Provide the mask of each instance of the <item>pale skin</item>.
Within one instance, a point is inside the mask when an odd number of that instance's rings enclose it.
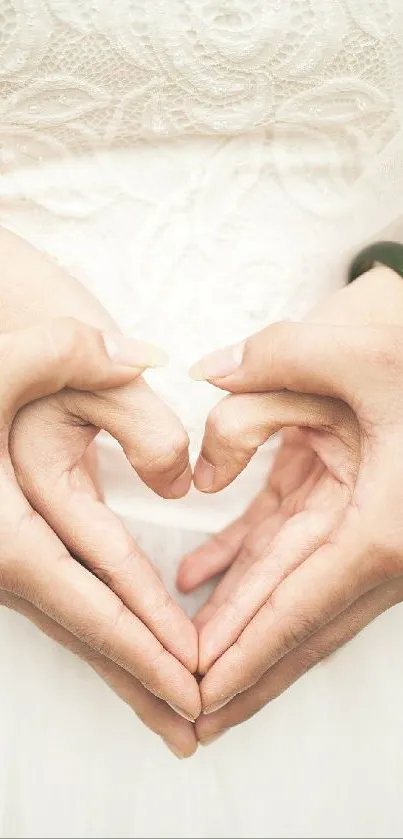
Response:
[[[182,590],[189,591],[216,573],[227,572],[195,620],[199,630],[199,670],[205,674],[200,686],[204,713],[195,724],[200,741],[207,743],[232,726],[241,723],[282,692],[316,663],[346,642],[383,611],[403,600],[403,482],[401,459],[396,456],[403,442],[403,280],[385,268],[377,268],[312,311],[307,324],[278,324],[249,339],[242,348],[232,348],[223,356],[204,359],[194,372],[231,394],[214,410],[207,423],[201,458],[195,469],[195,484],[205,491],[218,492],[242,470],[258,446],[280,428],[287,428],[267,485],[243,517],[183,561],[177,582]]]
[[[200,695],[194,674],[197,666],[197,634],[193,625],[166,592],[156,571],[118,518],[101,502],[88,455],[89,448],[100,427],[107,430],[121,443],[131,463],[146,482],[167,499],[185,494],[191,481],[187,436],[177,418],[149,389],[140,375],[142,369],[164,361],[158,348],[125,341],[121,345],[125,374],[100,390],[96,375],[80,393],[75,380],[64,379],[72,359],[79,365],[83,352],[79,336],[60,355],[59,385],[43,398],[29,403],[3,431],[3,456],[8,460],[2,495],[2,543],[0,584],[2,602],[24,614],[49,635],[77,653],[93,667],[177,755],[190,756],[197,746],[193,721],[200,713]],[[65,320],[52,327],[49,319],[64,314],[79,318],[118,340],[117,328],[102,307],[82,286],[17,237],[2,230],[0,242],[3,269],[0,279],[0,329],[14,330],[40,320],[48,329],[49,353],[54,343],[62,340]],[[8,364],[2,362],[2,390],[6,395],[17,375],[8,363],[11,334],[2,338]],[[7,539],[11,540],[20,573],[30,575],[27,580],[7,571]],[[15,545],[15,531],[21,532],[20,542]],[[33,556],[31,545],[38,545],[38,555]],[[10,503],[3,504],[5,488]],[[46,372],[44,356],[40,369]],[[167,703],[176,706],[180,716]]]
[[[228,356],[242,365],[231,374],[214,376],[204,363],[197,373],[230,394],[208,420],[202,455],[216,469],[213,478],[198,464],[194,480],[202,491],[217,492],[236,477],[258,446],[279,428],[289,428],[266,486],[246,515],[183,561],[177,584],[187,592],[218,572],[227,572],[195,622],[200,634],[199,665],[196,629],[164,591],[158,576],[122,525],[102,502],[90,447],[99,428],[106,428],[121,442],[132,465],[152,488],[168,499],[186,494],[189,485],[188,440],[179,422],[146,386],[140,371],[162,360],[155,347],[122,344],[119,371],[126,379],[99,380],[99,357],[111,364],[99,337],[101,330],[117,340],[116,326],[82,286],[6,231],[0,234],[0,249],[5,265],[0,282],[0,330],[14,330],[45,320],[45,346],[61,333],[57,378],[50,384],[45,351],[37,368],[39,390],[21,391],[26,408],[12,402],[3,422],[2,519],[1,602],[27,616],[34,624],[87,661],[180,758],[192,755],[199,741],[206,743],[230,727],[244,721],[388,607],[403,600],[402,480],[395,454],[403,434],[403,403],[399,394],[403,371],[403,281],[382,267],[327,300],[310,315],[311,325],[285,324],[268,328]],[[49,320],[64,313],[94,326],[98,370],[88,369],[89,380],[73,378],[83,374],[87,327],[60,320],[56,333]],[[19,371],[1,381],[2,403],[11,399]],[[198,669],[205,674],[199,687],[193,673]],[[1,341],[18,340],[12,334],[1,336]]]

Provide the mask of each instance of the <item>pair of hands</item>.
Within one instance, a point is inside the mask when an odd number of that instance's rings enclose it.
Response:
[[[199,687],[193,674],[198,667],[198,632],[165,592],[155,571],[121,524],[101,502],[87,448],[100,427],[105,428],[121,442],[131,463],[145,481],[165,497],[184,496],[190,483],[186,436],[178,421],[137,376],[142,368],[159,361],[151,347],[122,345],[112,367],[98,333],[69,322],[46,328],[38,358],[31,348],[27,365],[11,375],[11,360],[19,355],[10,345],[17,336],[3,336],[0,352],[10,360],[2,384],[3,426],[1,527],[3,532],[0,577],[3,603],[25,614],[51,636],[85,658],[177,755],[186,756],[194,752],[198,740],[205,742],[256,711],[322,657],[337,647],[383,610],[402,599],[401,479],[396,451],[403,434],[403,408],[400,397],[403,351],[398,312],[403,316],[402,283],[393,273],[378,269],[328,301],[310,317],[316,326],[291,324],[271,327],[245,343],[241,367],[225,377],[223,365],[239,361],[240,352],[221,358],[217,378],[208,359],[197,372],[233,394],[225,399],[208,420],[202,460],[195,472],[196,486],[217,492],[239,473],[258,446],[279,428],[289,427],[267,485],[250,510],[237,522],[182,563],[177,583],[187,591],[218,571],[229,570],[196,620],[200,633],[199,669],[206,673]],[[344,327],[322,327],[320,323],[351,324]],[[26,389],[15,394],[18,380]],[[30,381],[32,365],[38,378]],[[44,395],[62,388],[56,397]],[[57,368],[54,380],[47,371]]]

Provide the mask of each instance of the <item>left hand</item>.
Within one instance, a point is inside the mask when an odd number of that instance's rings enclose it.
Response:
[[[218,491],[234,479],[257,449],[274,432],[289,425],[266,487],[242,518],[182,562],[179,586],[188,591],[209,577],[231,566],[197,620],[200,632],[200,668],[206,675],[201,684],[203,707],[209,712],[196,723],[199,740],[206,742],[224,730],[248,718],[320,660],[355,635],[376,616],[403,599],[402,468],[396,455],[403,443],[403,282],[392,271],[379,268],[333,296],[310,315],[311,325],[289,324],[271,327],[245,342],[241,366],[227,375],[224,367],[215,378],[204,364],[208,380],[234,394],[223,400],[208,421],[202,454],[215,472],[201,462],[195,472],[195,484],[206,491]],[[348,325],[323,328],[320,323]]]

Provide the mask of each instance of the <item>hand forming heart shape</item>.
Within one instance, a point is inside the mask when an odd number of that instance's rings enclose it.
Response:
[[[204,361],[201,371],[208,380],[230,392],[210,418],[194,482],[205,491],[217,491],[234,479],[258,447],[275,431],[290,426],[269,482],[269,487],[243,518],[225,533],[230,549],[222,539],[195,556],[209,559],[200,575],[193,556],[184,562],[178,581],[188,590],[203,578],[225,567],[242,551],[197,622],[201,628],[199,669],[206,674],[200,686],[204,712],[195,729],[202,742],[254,712],[314,661],[357,631],[376,614],[401,598],[403,539],[400,526],[401,474],[394,453],[402,436],[403,412],[400,395],[403,351],[401,326],[384,326],[396,322],[397,302],[403,313],[401,282],[392,275],[387,277],[395,298],[390,314],[383,308],[380,325],[357,328],[286,324],[272,326],[234,350]],[[29,400],[69,384],[105,392],[79,394],[68,390],[22,410],[11,428],[10,451],[19,483],[40,518],[24,500],[13,481],[4,434],[2,484],[5,504],[1,523],[8,534],[1,565],[2,601],[28,615],[48,633],[86,658],[164,739],[176,753],[190,754],[197,744],[193,727],[184,717],[194,720],[200,712],[200,695],[194,675],[197,657],[195,629],[165,593],[156,573],[119,523],[99,501],[84,456],[98,428],[107,428],[122,442],[131,461],[151,484],[154,472],[137,459],[141,442],[127,423],[130,408],[140,397],[150,409],[154,398],[141,380],[126,384],[88,374],[71,365],[72,344],[56,358],[64,374],[49,386],[45,353],[38,369],[47,384],[43,391],[28,389]],[[169,496],[179,476],[183,495],[189,483],[186,439],[181,439],[156,488]],[[47,430],[34,454],[45,467],[37,477],[32,467],[32,429],[35,436]],[[344,309],[351,314],[360,283],[342,292]],[[96,574],[92,576],[69,558],[55,534]],[[25,389],[31,367],[25,359],[22,369]],[[379,490],[384,484],[393,495],[392,505]],[[14,393],[6,376],[3,399]],[[138,376],[125,367],[126,383]],[[159,451],[157,435],[148,451]],[[242,541],[251,526],[251,542]],[[347,364],[353,352],[356,364]],[[295,658],[297,648],[304,664]]]
[[[204,714],[196,724],[199,739],[206,743],[225,729],[246,719],[297,679],[307,669],[357,633],[378,614],[403,599],[402,463],[396,454],[403,442],[403,286],[399,277],[380,267],[336,294],[311,313],[309,324],[280,324],[269,327],[242,345],[205,359],[195,372],[230,393],[217,407],[208,421],[201,457],[195,471],[195,484],[208,491],[218,491],[235,477],[270,434],[289,426],[265,489],[243,518],[184,561],[179,576],[180,587],[187,590],[234,563],[196,620],[200,630],[199,669],[206,674],[200,685]],[[345,326],[324,326],[325,322],[349,324]]]

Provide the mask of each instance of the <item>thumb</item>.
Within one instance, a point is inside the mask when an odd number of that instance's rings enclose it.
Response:
[[[355,410],[360,404],[368,391],[373,392],[377,374],[380,383],[384,381],[386,362],[390,376],[392,367],[403,358],[403,331],[400,327],[367,325],[363,326],[333,326],[328,324],[283,322],[271,325],[247,339],[241,344],[220,350],[205,357],[190,369],[190,375],[197,380],[207,380],[222,389],[232,393],[290,391],[328,396],[343,400]]]
[[[124,385],[137,378],[146,367],[162,365],[165,360],[164,353],[152,345],[140,343],[119,335],[107,335],[74,319],[60,318],[26,330],[0,335],[0,423],[8,428],[18,410],[27,403],[69,387],[78,390],[100,390]]]

